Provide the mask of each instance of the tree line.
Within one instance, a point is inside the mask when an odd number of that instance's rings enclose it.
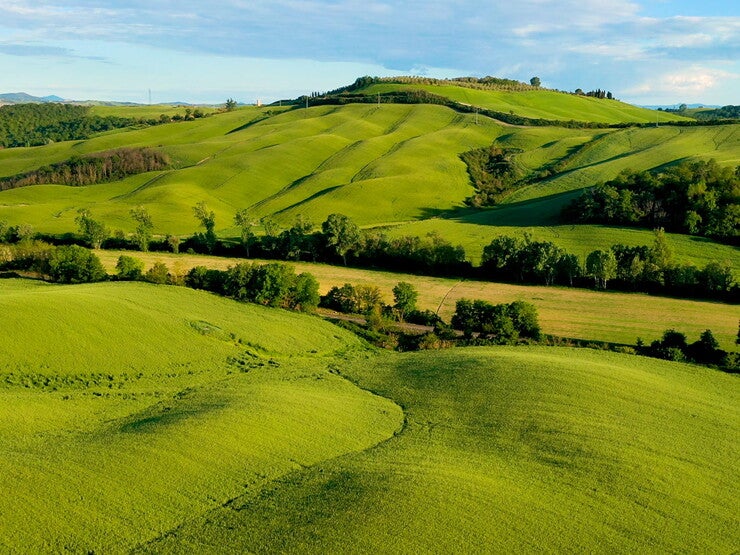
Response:
[[[0,191],[21,187],[49,183],[73,186],[79,186],[116,181],[132,175],[152,171],[168,169],[171,163],[168,154],[152,148],[120,148],[113,150],[82,156],[75,156],[66,161],[46,166],[27,172],[11,176],[0,178]]]
[[[20,243],[37,237],[56,243],[79,243],[98,248],[203,253],[224,256],[332,263],[426,275],[462,277],[490,281],[637,291],[686,297],[702,297],[731,302],[740,302],[740,289],[729,261],[708,263],[704,268],[674,262],[664,230],[656,229],[652,246],[614,245],[610,248],[592,251],[583,259],[549,241],[536,241],[527,233],[523,237],[497,236],[484,247],[480,266],[473,267],[462,246],[453,244],[438,235],[390,237],[380,230],[362,230],[345,214],[330,214],[317,230],[312,223],[299,216],[291,227],[281,230],[270,218],[254,221],[246,208],[234,214],[234,224],[241,230],[237,241],[219,239],[216,233],[216,215],[203,201],[192,208],[193,215],[202,230],[189,237],[168,236],[163,238],[153,238],[154,221],[146,207],[136,207],[129,212],[135,226],[134,234],[112,233],[85,208],[77,212],[78,233],[60,237],[38,236],[29,225],[9,226],[0,221],[0,242]],[[254,231],[260,224],[266,233],[259,237]]]
[[[624,171],[614,179],[590,188],[564,208],[562,215],[566,222],[630,225],[653,228],[661,227],[674,232],[705,236],[736,243],[740,234],[740,165],[733,168],[720,166],[714,159],[707,161],[687,161],[659,171]]]

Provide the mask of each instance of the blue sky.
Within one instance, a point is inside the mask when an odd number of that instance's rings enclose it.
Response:
[[[536,74],[545,86],[565,90],[602,88],[613,92],[617,98],[638,104],[675,104],[679,103],[740,104],[740,3],[727,1],[527,0],[404,1],[376,0],[224,0],[214,3],[192,0],[103,1],[83,0],[2,0],[0,7],[0,92],[26,92],[37,95],[55,94],[67,98],[147,102],[150,88],[153,101],[222,102],[229,96],[243,102],[267,101],[336,88],[362,75],[497,76],[527,81]]]

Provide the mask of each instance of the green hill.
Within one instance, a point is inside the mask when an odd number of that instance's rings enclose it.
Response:
[[[119,283],[63,287],[31,282],[0,281],[0,308],[10,330],[0,340],[0,488],[13,494],[0,498],[0,547],[4,552],[123,552],[247,491],[258,491],[276,477],[327,459],[366,448],[390,437],[402,422],[401,410],[389,401],[367,393],[327,371],[327,364],[340,354],[344,359],[364,350],[353,336],[315,318],[236,302],[183,288]]]
[[[609,123],[621,123],[625,122],[646,123],[673,121],[690,121],[690,119],[679,115],[642,108],[615,100],[582,96],[544,89],[515,91],[478,89],[451,84],[422,84],[378,83],[353,91],[370,95],[381,95],[396,91],[407,91],[420,90],[450,99],[459,103],[496,111],[510,113],[526,117],[567,121],[572,120],[584,122]]]
[[[283,477],[260,495],[247,494],[192,521],[142,550],[148,552],[282,552],[299,553],[351,551],[359,553],[490,552],[734,552],[740,544],[736,521],[738,478],[734,470],[738,461],[737,438],[740,428],[738,386],[735,377],[688,366],[614,354],[546,348],[487,348],[380,357],[345,370],[351,378],[406,407],[406,424],[401,434],[375,448]]]

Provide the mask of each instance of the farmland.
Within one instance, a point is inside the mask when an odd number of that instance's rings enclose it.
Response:
[[[448,322],[454,311],[456,301],[463,298],[483,299],[493,303],[499,303],[523,300],[533,304],[537,307],[544,332],[562,337],[630,344],[634,344],[638,337],[646,341],[657,338],[668,328],[676,328],[695,338],[706,329],[712,330],[724,349],[732,349],[737,334],[737,306],[713,302],[665,298],[632,293],[608,293],[559,287],[529,286],[450,279],[349,268],[319,264],[297,262],[292,264],[298,272],[309,272],[319,280],[321,294],[325,294],[331,287],[348,283],[378,286],[387,304],[393,299],[392,289],[400,280],[412,283],[419,292],[419,307],[438,312]],[[197,255],[175,255],[163,253],[136,253],[135,256],[145,261],[147,269],[157,261],[164,262],[173,273],[183,275],[193,267],[200,266],[223,270],[241,260]],[[117,259],[124,252],[112,251],[98,251],[108,272],[114,273]]]
[[[406,408],[407,424],[401,434],[376,448],[317,465],[308,471],[283,477],[259,496],[245,495],[192,521],[143,551],[185,551],[338,552],[350,545],[355,552],[472,552],[484,546],[491,551],[559,551],[573,549],[588,551],[733,551],[739,539],[734,523],[738,480],[731,467],[717,461],[737,459],[737,385],[732,377],[701,372],[676,364],[647,362],[638,358],[569,350],[503,348],[454,350],[445,352],[382,357],[342,370],[356,382],[396,401]]]
[[[463,104],[529,118],[589,122],[595,125],[514,125],[456,107],[419,103],[244,107],[229,111],[206,108],[198,118],[115,129],[82,140],[0,150],[0,179],[119,148],[151,148],[163,154],[165,169],[81,187],[48,183],[0,190],[1,267],[0,309],[7,332],[0,336],[0,488],[13,494],[0,497],[0,552],[300,553],[369,552],[736,552],[740,546],[737,527],[740,400],[737,376],[714,368],[600,350],[538,345],[463,347],[406,353],[378,349],[319,317],[239,301],[254,284],[245,277],[237,290],[188,283],[232,298],[183,287],[124,281],[59,285],[15,276],[47,277],[54,253],[88,250],[37,244],[21,232],[40,232],[53,242],[82,242],[81,215],[106,227],[119,243],[93,251],[112,277],[121,254],[141,259],[145,271],[165,263],[162,280],[178,283],[196,266],[222,270],[241,262],[247,243],[233,216],[245,208],[252,231],[266,243],[297,222],[312,251],[297,250],[284,257],[336,261],[346,258],[326,232],[311,235],[330,214],[344,214],[366,231],[463,245],[468,262],[479,265],[483,248],[500,234],[552,242],[584,263],[589,252],[617,245],[650,246],[657,237],[651,229],[563,222],[560,210],[585,189],[627,170],[660,170],[688,160],[716,160],[721,167],[740,165],[739,125],[677,126],[667,122],[686,118],[607,100],[543,90],[486,90],[448,85],[374,84],[358,92],[377,96],[418,88]],[[450,321],[459,299],[534,305],[544,334],[585,343],[648,344],[672,327],[695,342],[706,329],[733,362],[738,338],[737,304],[555,286],[517,285],[291,261],[296,271],[314,275],[321,294],[346,283],[375,287],[388,306],[398,282],[409,282],[418,293],[418,307]],[[510,153],[518,182],[491,207],[465,202],[475,191],[461,153],[489,145]],[[704,237],[665,233],[673,264],[703,267],[726,260],[728,283],[705,292],[730,293],[740,271],[737,247]],[[95,115],[140,118],[181,115],[184,106],[93,106]],[[131,210],[142,206],[151,217],[154,235],[137,244]],[[23,267],[15,249],[36,252],[37,259]],[[193,211],[199,203],[206,220],[212,210],[213,231]],[[181,254],[112,249],[179,249]],[[200,239],[215,230],[210,246]],[[227,253],[231,258],[196,253]]]

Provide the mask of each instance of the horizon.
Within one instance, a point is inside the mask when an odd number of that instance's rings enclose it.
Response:
[[[737,7],[723,0],[708,0],[698,5],[688,0],[640,1],[602,0],[586,5],[570,0],[525,0],[515,5],[492,5],[482,0],[408,2],[398,6],[381,1],[278,0],[268,5],[254,5],[238,0],[227,0],[213,13],[192,0],[181,1],[177,11],[138,0],[125,3],[116,0],[93,4],[87,0],[7,0],[0,8],[0,90],[22,91],[35,96],[57,95],[66,99],[149,103],[149,89],[152,104],[171,102],[218,104],[231,97],[243,104],[264,103],[342,87],[362,75],[383,76],[416,75],[443,79],[462,76],[492,76],[526,81],[538,75],[543,87],[567,91],[600,89],[612,91],[616,98],[635,105],[737,104],[740,87],[740,20]]]

